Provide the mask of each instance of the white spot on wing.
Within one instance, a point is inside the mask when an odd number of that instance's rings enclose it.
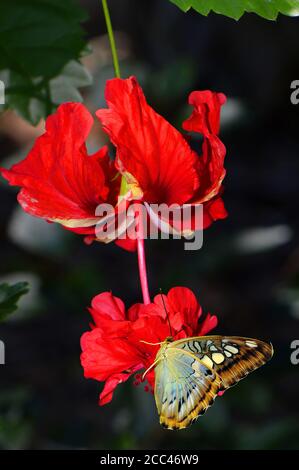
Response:
[[[225,356],[221,353],[213,353],[212,356],[213,361],[217,364],[221,364],[225,359]]]
[[[230,345],[226,345],[225,348],[227,350],[233,354],[237,354],[239,352],[238,348],[237,348],[234,346]]]
[[[206,355],[205,354],[201,360],[201,362],[205,364],[208,368],[213,368],[214,365],[212,360]]]

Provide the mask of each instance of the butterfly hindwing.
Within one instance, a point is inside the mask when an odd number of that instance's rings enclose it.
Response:
[[[175,341],[172,346],[188,352],[196,356],[200,361],[213,370],[221,377],[221,390],[224,390],[234,385],[251,372],[265,364],[272,357],[273,353],[272,345],[259,340],[249,338],[221,336],[205,336],[201,337],[187,338],[181,340]]]
[[[163,359],[159,361],[155,369],[155,397],[161,425],[169,429],[181,429],[188,426],[212,404],[220,388],[221,382],[219,376],[215,372],[189,353],[175,348],[169,347]]]

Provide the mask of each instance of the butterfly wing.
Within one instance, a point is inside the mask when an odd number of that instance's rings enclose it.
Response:
[[[217,374],[191,354],[179,349],[169,348],[163,359],[160,360],[155,368],[155,398],[161,425],[168,429],[181,429],[187,427],[213,403],[220,389],[221,381]]]
[[[202,363],[216,372],[220,377],[222,382],[221,387],[222,391],[234,385],[240,380],[250,373],[263,365],[270,360],[273,354],[273,349],[272,345],[259,340],[241,337],[215,336],[204,336],[200,337],[188,338],[176,341],[172,343],[172,348],[184,350],[195,355]]]

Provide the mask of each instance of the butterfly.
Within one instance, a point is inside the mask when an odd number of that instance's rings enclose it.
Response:
[[[273,354],[273,349],[272,345],[256,339],[233,336],[204,336],[200,337],[192,337],[181,339],[175,341],[170,337],[160,344],[160,348],[153,363],[144,375],[151,369],[155,369],[155,385],[154,394],[161,425],[168,429],[174,430],[186,428],[191,424],[212,405],[219,392],[224,391],[234,385],[251,372],[260,367],[270,360]]]

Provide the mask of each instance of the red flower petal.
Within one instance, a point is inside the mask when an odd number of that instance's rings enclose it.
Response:
[[[131,325],[130,321],[122,320],[113,320],[108,316],[95,311],[91,309],[88,310],[96,321],[95,325],[91,323],[91,328],[93,329],[97,328],[101,332],[103,337],[108,338],[126,338],[130,332]]]
[[[227,217],[227,211],[224,205],[224,204],[223,200],[219,197],[217,197],[204,204],[203,217],[203,227],[204,229],[208,227],[215,221],[219,219],[223,219]]]
[[[126,374],[122,373],[120,374],[116,374],[107,379],[105,383],[104,387],[99,397],[99,405],[102,406],[108,403],[112,400],[114,391],[117,386],[121,383],[126,381],[132,375],[130,374]]]
[[[143,315],[143,310],[144,304],[138,303],[136,304],[135,304],[128,309],[127,315],[128,319],[132,322],[135,322],[140,317]]]
[[[121,248],[125,249],[127,251],[131,252],[135,252],[137,248],[137,241],[134,239],[127,238],[123,239],[117,239],[115,242],[115,244]]]
[[[142,363],[141,365],[137,365],[130,373],[126,373],[116,374],[108,378],[105,383],[104,387],[99,397],[99,402],[100,406],[102,406],[108,403],[112,400],[114,391],[117,386],[122,383],[126,382],[135,371],[140,369],[142,367]]]
[[[192,131],[201,133],[205,136],[209,134],[218,134],[220,125],[220,113],[221,107],[226,101],[226,96],[222,93],[218,93],[207,90],[205,91],[194,91],[189,96],[189,104],[193,106],[194,108],[192,115],[183,123],[183,128],[188,131]]]
[[[132,323],[132,327],[131,334],[128,339],[142,352],[144,357],[147,355],[154,356],[155,348],[151,345],[145,344],[144,341],[148,343],[158,343],[164,341],[169,334],[169,327],[166,321],[157,315],[145,315],[139,317],[136,321]],[[156,347],[156,353],[158,348]],[[144,355],[145,351],[147,353]]]
[[[217,326],[218,322],[218,320],[216,316],[208,313],[204,320],[201,324],[199,329],[197,333],[200,336],[204,336]]]
[[[225,147],[221,141],[217,136],[211,135],[210,137],[205,139],[203,145],[203,154],[198,161],[198,171],[201,177],[200,180],[200,186],[192,202],[204,202],[208,201],[213,197],[217,196],[220,191],[221,184],[225,176],[224,161],[226,151]]]
[[[117,165],[122,173],[128,173],[134,177],[144,194],[144,199],[148,202],[164,202],[170,204],[175,203],[182,204],[192,197],[198,185],[198,180],[195,168],[197,156],[190,148],[183,136],[163,118],[152,109],[147,103],[141,88],[134,77],[125,80],[114,79],[107,82],[105,94],[109,109],[100,110],[96,113],[112,142],[117,148]]]
[[[88,157],[85,142],[94,120],[84,106],[78,103],[68,103],[60,106],[56,113],[49,117],[46,122],[46,132],[38,138],[28,156],[9,170],[1,169],[2,175],[13,185],[21,186],[22,188],[18,196],[19,201],[25,211],[32,215],[59,222],[71,228],[88,226],[96,223],[95,210],[98,204],[107,198],[108,189],[105,183],[105,177],[101,164],[107,157],[107,148],[105,147],[92,157]]]
[[[208,91],[201,92],[197,91],[190,94],[189,99],[189,103],[194,106],[193,114],[182,124],[185,130],[197,132],[203,134],[204,138],[203,147],[203,154],[198,160],[199,188],[191,203],[204,203],[203,211],[204,219],[203,228],[207,227],[215,220],[225,218],[227,214],[221,199],[214,206],[215,200],[221,191],[221,185],[225,176],[224,161],[226,151],[225,147],[218,136],[220,123],[220,115],[221,107],[226,101],[225,94]],[[214,199],[213,204],[209,202]]]
[[[84,370],[84,374],[85,378],[92,378],[101,381],[106,381],[111,375],[122,373],[126,371],[130,371],[140,363],[142,359],[135,347],[126,340],[122,339],[113,339],[113,340],[104,338],[101,331],[97,328],[84,334],[81,339],[81,346],[82,350],[81,359],[81,363]]]
[[[194,294],[190,289],[183,287],[175,287],[169,291],[167,296],[171,310],[176,311],[181,313],[183,320],[183,325],[188,326],[194,332],[198,323],[198,320],[201,314],[201,308]]]
[[[164,320],[168,314],[168,317],[173,331],[173,335],[175,335],[185,327],[188,334],[192,335],[197,327],[198,321],[201,314],[201,309],[194,294],[190,289],[183,287],[175,287],[168,292],[167,296],[163,295],[164,302],[163,304],[161,294],[154,297],[154,303],[146,307],[153,312],[158,310]]]
[[[184,318],[183,314],[180,309],[170,303],[169,297],[163,294],[157,294],[154,299],[154,303],[157,305],[152,307],[154,314],[154,309],[159,310],[160,316],[167,322],[168,328],[168,336],[175,336],[177,332],[183,328],[184,322]],[[161,299],[163,295],[163,300]],[[168,321],[167,319],[168,316]],[[169,319],[169,324],[168,322]]]
[[[94,297],[92,301],[92,313],[95,323],[97,323],[96,318],[98,314],[104,314],[109,316],[113,320],[126,320],[125,307],[123,302],[120,298],[113,296],[111,292],[104,292]]]
[[[131,322],[127,320],[124,304],[121,299],[113,296],[111,292],[105,292],[93,298],[92,302],[92,306],[89,310],[92,316],[97,329],[102,332],[103,338],[126,338],[130,331]]]

